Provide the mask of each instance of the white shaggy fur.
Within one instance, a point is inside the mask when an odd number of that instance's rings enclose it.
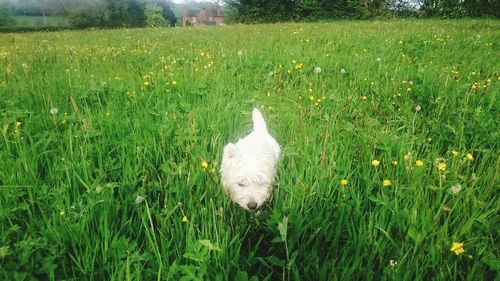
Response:
[[[276,173],[276,165],[281,152],[280,147],[274,138],[268,133],[266,124],[259,110],[255,108],[252,113],[253,125],[253,132],[243,138],[238,140],[236,144],[228,143],[224,148],[222,161],[220,169],[223,186],[226,192],[232,200],[246,210],[250,211],[254,211],[261,207],[270,199],[272,192],[272,185],[274,181]]]

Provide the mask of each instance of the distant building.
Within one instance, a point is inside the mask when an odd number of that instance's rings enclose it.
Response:
[[[182,26],[219,26],[224,24],[222,12],[220,7],[218,4],[210,3],[196,3],[195,5],[191,5],[185,9],[184,9],[182,17]]]

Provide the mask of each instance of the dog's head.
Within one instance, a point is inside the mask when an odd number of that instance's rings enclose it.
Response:
[[[272,186],[275,175],[275,160],[269,159],[264,155],[258,155],[245,152],[243,148],[231,143],[225,145],[221,167],[221,175],[222,185],[232,201],[236,203],[244,209],[250,211],[254,211],[263,206],[266,202],[270,200],[272,192]]]

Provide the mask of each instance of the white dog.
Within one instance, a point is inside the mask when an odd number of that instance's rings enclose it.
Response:
[[[255,108],[252,113],[253,125],[253,132],[243,138],[238,140],[236,144],[230,143],[225,146],[220,171],[221,172],[222,184],[226,192],[232,200],[246,210],[250,211],[254,211],[261,207],[270,199],[272,192],[272,185],[274,181],[276,173],[276,165],[281,152],[280,147],[274,138],[268,133],[266,124],[259,110]]]

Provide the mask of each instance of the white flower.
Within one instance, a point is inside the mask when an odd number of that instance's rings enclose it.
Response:
[[[450,187],[450,191],[452,194],[456,194],[460,192],[462,188],[460,184],[456,184],[456,185]]]
[[[238,56],[242,56],[243,52],[244,51],[240,50],[237,52]]]
[[[54,107],[55,108],[51,108],[50,110],[50,114],[52,115],[56,115],[58,113],[58,109]]]
[[[345,74],[348,72],[343,68],[340,70],[341,74]]]
[[[315,71],[313,72],[317,74],[321,73],[321,68],[317,66],[318,67],[315,67],[313,71]]]
[[[389,266],[392,267],[394,267],[398,264],[397,261],[391,259],[389,262]]]
[[[28,64],[24,63],[22,63],[22,67],[26,69],[27,67],[28,69]]]
[[[411,87],[413,84],[414,84],[412,80],[409,80],[408,83]]]
[[[274,74],[273,70],[272,72],[271,70],[268,75],[269,76],[273,76]]]
[[[138,195],[137,196],[135,200],[135,203],[139,205],[139,203],[140,205],[143,201],[144,203],[145,197]]]
[[[421,110],[421,106],[419,105],[418,104],[415,108],[415,111],[418,112]]]
[[[377,62],[381,62],[381,58],[379,57],[377,57],[376,60]]]

